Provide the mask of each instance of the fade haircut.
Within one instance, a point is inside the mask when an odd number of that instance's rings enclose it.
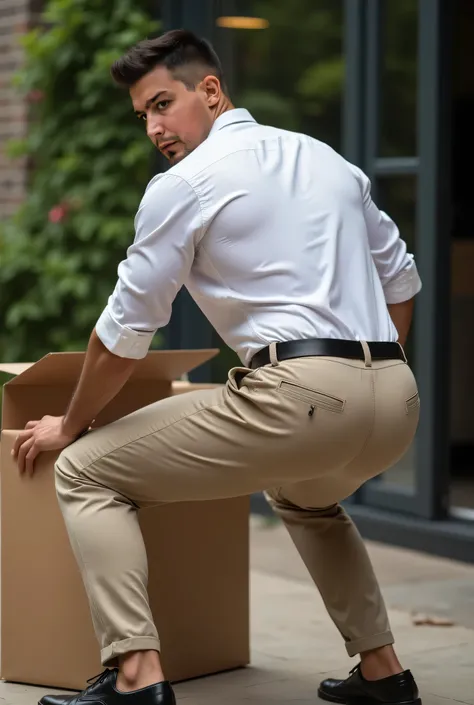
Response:
[[[227,94],[227,90],[220,61],[210,43],[187,30],[180,29],[170,31],[156,38],[143,40],[128,50],[121,58],[114,62],[111,68],[111,74],[115,82],[121,87],[130,88],[148,73],[158,66],[163,66],[168,69],[175,79],[183,82],[188,90],[194,90],[197,83],[207,75],[213,75],[219,79],[223,92]]]

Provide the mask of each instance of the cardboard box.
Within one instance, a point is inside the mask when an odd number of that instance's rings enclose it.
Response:
[[[31,419],[62,414],[76,384],[84,358],[83,353],[50,354],[34,364],[0,365],[0,370],[17,376],[4,386],[1,452],[1,523],[2,545],[1,568],[1,677],[5,680],[57,688],[84,689],[86,680],[102,670],[82,580],[73,555],[55,495],[53,469],[56,452],[40,456],[34,479],[20,477],[10,452],[18,431]],[[200,676],[247,665],[249,661],[249,569],[248,534],[249,502],[246,497],[228,500],[169,504],[139,512],[149,560],[149,592],[153,612],[162,642],[162,656],[167,677],[174,681]],[[150,353],[138,366],[131,380],[97,419],[97,425],[107,423],[149,403],[172,394],[209,386],[177,382],[173,390],[172,380],[214,356],[214,351],[159,351]]]

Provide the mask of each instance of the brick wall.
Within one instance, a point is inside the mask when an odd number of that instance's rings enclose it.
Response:
[[[43,0],[0,0],[0,218],[8,217],[18,208],[25,194],[28,166],[24,159],[12,161],[5,156],[5,144],[11,138],[23,137],[27,129],[28,107],[26,102],[10,85],[11,78],[22,62],[22,51],[19,41],[20,36],[38,21]]]

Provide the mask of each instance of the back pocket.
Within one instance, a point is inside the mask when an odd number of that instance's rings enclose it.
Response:
[[[281,393],[291,398],[304,402],[313,406],[325,409],[329,411],[341,413],[344,409],[345,401],[335,396],[299,385],[292,382],[285,381],[281,381],[277,389]]]

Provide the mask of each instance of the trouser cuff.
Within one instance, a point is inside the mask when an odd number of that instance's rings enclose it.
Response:
[[[118,663],[118,657],[131,652],[137,651],[154,650],[160,652],[160,641],[154,637],[133,637],[118,641],[113,643],[101,650],[101,662],[104,667],[117,667]]]
[[[391,631],[387,631],[378,634],[346,642],[346,649],[349,656],[352,657],[363,652],[394,644],[394,638]]]

